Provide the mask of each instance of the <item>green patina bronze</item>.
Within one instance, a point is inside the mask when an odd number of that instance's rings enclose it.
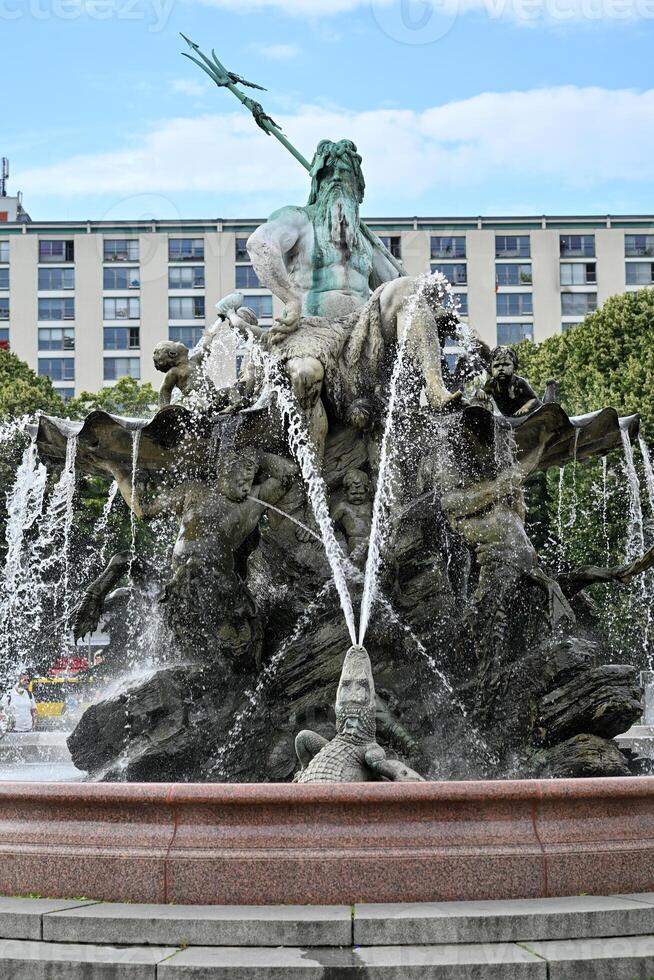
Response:
[[[193,62],[211,78],[218,87],[227,88],[251,113],[256,123],[264,132],[275,137],[313,177],[313,171],[315,167],[315,158],[313,164],[288,140],[277,123],[265,111],[262,104],[244,94],[238,87],[237,83],[266,92],[263,87],[227,70],[217,58],[213,49],[210,58],[201,52],[198,45],[183,34],[181,35],[197,57],[183,51],[183,55]],[[360,227],[363,234],[373,247],[381,252],[400,276],[406,275],[402,263],[389,252],[379,238],[364,222],[360,220]]]

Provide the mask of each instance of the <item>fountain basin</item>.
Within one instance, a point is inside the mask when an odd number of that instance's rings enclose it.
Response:
[[[453,782],[448,783],[299,785],[285,784],[0,784],[0,893],[61,897],[82,896],[111,901],[193,904],[324,904],[440,901],[645,892],[654,890],[654,778]]]

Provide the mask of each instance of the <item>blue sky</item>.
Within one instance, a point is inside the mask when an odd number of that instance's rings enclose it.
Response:
[[[252,0],[0,0],[0,25],[4,42],[0,73],[4,92],[0,152],[11,157],[11,190],[22,189],[26,206],[35,219],[262,216],[283,203],[304,203],[308,185],[305,174],[279,145],[259,131],[229,93],[211,86],[199,70],[181,55],[180,30],[218,54],[227,66],[268,87],[260,100],[308,157],[321,136],[355,138],[363,155],[368,188],[364,211],[370,215],[446,215],[516,213],[653,213],[654,89],[651,72],[654,31],[654,0]]]

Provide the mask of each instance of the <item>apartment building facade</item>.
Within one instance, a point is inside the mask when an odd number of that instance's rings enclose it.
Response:
[[[259,220],[229,220],[121,222],[48,222],[7,220],[0,223],[0,346],[8,347],[42,375],[48,375],[64,397],[98,389],[128,375],[157,385],[161,379],[154,369],[150,352],[159,341],[172,338],[192,347],[215,318],[215,302],[238,288],[266,326],[281,312],[281,303],[260,285],[247,253],[246,242]],[[654,285],[654,216],[603,217],[405,218],[369,219],[369,223],[411,275],[441,270],[452,284],[462,318],[467,319],[487,343],[516,343],[527,337],[538,342],[577,324],[612,295]],[[224,348],[224,382],[232,380],[242,358],[235,340]]]

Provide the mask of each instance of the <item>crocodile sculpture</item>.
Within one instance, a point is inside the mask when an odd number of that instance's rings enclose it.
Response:
[[[297,735],[295,745],[301,768],[294,781],[300,783],[338,783],[388,780],[405,782],[423,781],[422,777],[399,760],[387,759],[385,751],[376,741],[376,697],[371,665],[367,651],[361,646],[352,646],[346,653],[336,698],[336,719],[337,735],[330,741],[315,732],[304,730]]]

